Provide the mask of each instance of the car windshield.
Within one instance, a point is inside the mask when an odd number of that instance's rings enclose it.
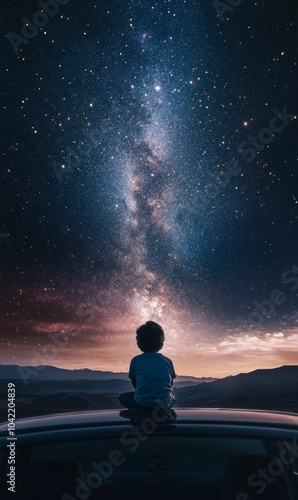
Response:
[[[103,0],[35,0],[28,2],[15,1],[2,4],[1,69],[1,176],[0,260],[1,264],[0,359],[0,420],[14,426],[17,419],[83,411],[141,408],[152,408],[158,401],[168,408],[223,408],[298,413],[298,295],[297,62],[297,7],[292,1],[204,0]]]

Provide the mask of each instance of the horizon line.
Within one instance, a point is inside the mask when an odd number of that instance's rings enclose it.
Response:
[[[47,367],[54,368],[59,370],[76,371],[80,371],[87,370],[92,372],[96,372],[98,371],[103,373],[122,374],[127,375],[129,371],[125,372],[115,372],[111,370],[105,370],[86,368],[88,367],[82,368],[64,368],[53,365],[32,365],[13,363],[5,363],[7,364],[0,363],[0,367],[3,366],[11,366],[31,368],[33,369],[39,367]],[[291,367],[298,366],[298,364],[293,364],[289,365],[279,365],[272,368],[258,368],[254,370],[246,372],[240,372],[236,374],[232,375],[228,375],[221,377],[206,376],[184,375],[180,375],[176,374],[177,377],[190,377],[198,379],[204,378],[208,379],[209,378],[219,380],[224,378],[236,376],[241,374],[245,374],[252,373],[259,370],[272,370],[281,368],[286,367]]]

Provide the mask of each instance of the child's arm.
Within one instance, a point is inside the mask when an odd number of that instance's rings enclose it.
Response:
[[[176,378],[176,375],[175,370],[173,364],[173,363],[170,359],[171,367],[171,385],[173,388],[174,378]]]
[[[137,385],[136,380],[135,372],[133,364],[133,359],[130,364],[129,373],[129,377],[134,388],[136,388]]]

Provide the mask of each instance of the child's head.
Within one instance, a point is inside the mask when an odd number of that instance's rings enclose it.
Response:
[[[137,344],[141,351],[146,352],[157,352],[162,349],[165,338],[163,329],[160,325],[152,321],[147,321],[146,323],[138,328],[136,332],[136,336]]]

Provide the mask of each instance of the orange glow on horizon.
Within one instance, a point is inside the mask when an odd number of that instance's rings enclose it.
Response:
[[[160,352],[173,360],[177,375],[220,378],[241,373],[246,373],[259,369],[274,368],[284,365],[297,365],[298,337],[298,328],[294,328],[285,332],[266,333],[258,331],[227,336],[212,343],[202,339],[195,344],[189,340],[189,344],[180,342],[178,336],[174,337],[167,336],[165,346]],[[128,373],[130,360],[141,352],[135,344],[134,335],[130,333],[125,335],[117,335],[112,341],[98,347],[92,346],[82,346],[78,349],[68,346],[57,348],[50,352],[50,345],[48,341],[46,349],[37,350],[31,358],[23,356],[20,353],[12,360],[5,349],[1,352],[0,363],[7,364],[7,359],[11,359],[9,364],[16,364],[32,366],[41,365],[49,365],[67,369],[81,369],[86,368],[94,370]]]

